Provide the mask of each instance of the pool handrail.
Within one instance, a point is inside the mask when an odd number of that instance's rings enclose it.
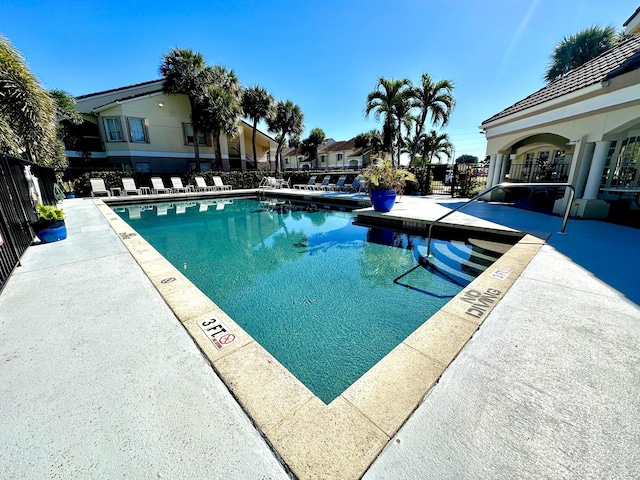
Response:
[[[563,221],[560,233],[564,233],[575,194],[575,187],[569,183],[556,183],[552,182],[544,183],[521,183],[505,182],[493,186],[483,191],[469,200],[468,201],[431,222],[428,233],[427,258],[431,257],[432,227],[443,219],[482,197],[488,193],[498,189],[502,189],[520,187],[563,187],[568,188],[570,192],[563,218]]]

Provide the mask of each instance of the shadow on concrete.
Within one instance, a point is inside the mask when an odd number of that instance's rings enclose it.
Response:
[[[562,217],[528,211],[508,206],[479,202],[468,205],[460,212],[539,236],[545,234],[549,235],[547,243],[576,263],[638,305],[640,305],[640,229],[595,220],[569,219],[565,233],[561,234]],[[465,202],[441,204],[448,208],[456,208]]]

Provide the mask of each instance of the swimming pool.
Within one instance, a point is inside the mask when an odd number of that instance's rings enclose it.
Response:
[[[424,245],[423,238],[354,225],[354,215],[348,212],[326,211],[247,199],[218,200],[152,205],[138,205],[116,210],[130,225],[219,306],[324,402],[329,403],[460,291],[461,286],[420,266],[420,250]]]

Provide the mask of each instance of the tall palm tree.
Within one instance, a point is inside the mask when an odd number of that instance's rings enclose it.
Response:
[[[447,133],[438,134],[435,130],[431,130],[428,134],[424,133],[421,135],[419,149],[420,147],[420,152],[424,159],[428,159],[428,163],[432,163],[434,158],[440,158],[441,153],[449,158],[452,156],[453,146]]]
[[[451,113],[455,106],[455,100],[452,94],[453,88],[453,83],[449,80],[441,80],[435,83],[428,74],[424,73],[421,77],[421,84],[413,87],[411,94],[413,102],[413,106],[417,108],[419,112],[415,118],[415,128],[410,157],[410,162],[412,163],[416,155],[420,141],[424,132],[425,125],[430,115],[431,126],[443,126],[447,125]]]
[[[367,97],[365,109],[365,115],[367,118],[372,111],[377,121],[384,116],[383,131],[390,139],[389,148],[392,160],[394,157],[394,143],[397,139],[399,127],[399,120],[397,116],[398,107],[407,101],[406,93],[411,88],[411,82],[407,79],[396,80],[379,77],[375,90],[369,93]]]
[[[25,60],[4,36],[0,35],[0,151],[22,157],[39,164],[50,166],[63,167],[66,160],[62,146],[57,137],[56,107],[53,98],[40,84],[36,78],[30,71]]]
[[[202,104],[201,102],[211,81],[212,69],[207,66],[202,55],[189,49],[175,47],[163,56],[163,60],[159,68],[160,74],[164,77],[163,92],[167,94],[183,94],[188,97],[191,109],[191,119],[193,131],[195,164],[197,173],[201,171],[198,136],[201,131],[206,131],[200,123],[201,114],[198,110]]]
[[[308,153],[310,157],[313,165],[314,158],[316,163],[315,169],[320,167],[318,160],[318,147],[325,141],[326,137],[324,131],[320,128],[315,128],[311,130],[309,137],[303,140],[301,145],[302,147],[302,153]]]
[[[276,135],[277,144],[276,157],[276,171],[280,171],[281,167],[281,152],[287,138],[291,139],[299,137],[304,128],[304,116],[299,106],[289,100],[277,102],[274,109],[274,115],[269,119],[267,119],[268,130]]]
[[[253,123],[252,136],[253,159],[257,168],[256,138],[257,125],[260,120],[266,120],[273,115],[273,109],[274,99],[265,89],[256,85],[244,89],[242,93],[242,99],[241,103],[245,116],[249,118]]]
[[[205,131],[211,131],[215,141],[216,169],[222,168],[222,163],[220,135],[224,134],[229,137],[233,137],[238,132],[238,120],[242,113],[241,99],[242,89],[239,81],[233,70],[217,65],[211,69],[210,81],[201,101],[202,105],[199,120],[206,129]]]
[[[545,81],[550,82],[562,77],[572,70],[580,66],[604,52],[615,46],[625,38],[623,34],[616,32],[615,28],[611,26],[602,27],[598,26],[593,26],[575,34],[564,38],[555,48],[553,53],[547,70],[544,77]]]

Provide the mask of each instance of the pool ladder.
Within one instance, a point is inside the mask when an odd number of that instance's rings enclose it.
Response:
[[[564,187],[569,189],[569,196],[563,219],[562,225],[560,233],[564,234],[570,211],[575,194],[575,188],[572,184],[568,183],[516,183],[507,182],[498,184],[486,189],[463,204],[445,214],[430,223],[428,234],[427,253],[425,259],[427,260],[432,257],[431,250],[432,230],[435,225],[442,220],[452,214],[460,210],[466,206],[476,201],[485,195],[495,190],[520,187]]]

